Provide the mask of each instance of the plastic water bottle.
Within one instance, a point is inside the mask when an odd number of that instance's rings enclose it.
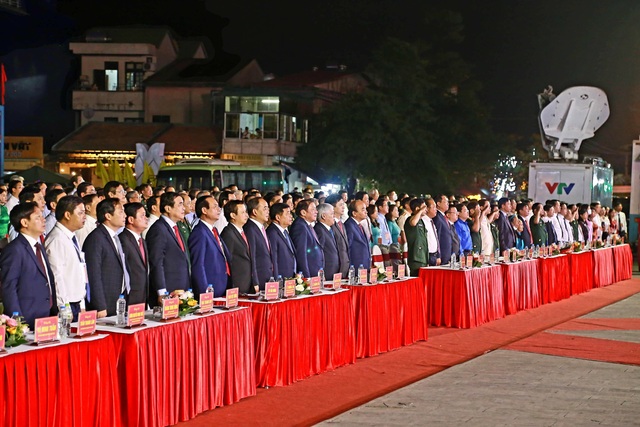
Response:
[[[66,329],[64,324],[65,322],[65,313],[66,309],[64,305],[60,305],[59,307],[58,322],[58,335],[60,339],[64,338],[65,331]]]
[[[355,280],[355,267],[352,265],[350,265],[350,267],[348,271],[348,282],[350,285],[354,285],[356,283]]]
[[[69,303],[66,303],[65,308],[65,334],[68,338],[71,334],[71,324],[73,321],[73,313],[72,311]]]
[[[127,325],[126,324],[125,314],[126,312],[126,301],[123,294],[121,294],[118,299],[116,303],[116,325],[121,326]]]
[[[320,280],[320,287],[321,289],[324,288],[325,278],[325,274],[323,268],[320,268],[318,271],[318,276]]]
[[[496,249],[494,254],[495,262],[498,262],[500,257],[500,250],[498,249]],[[504,260],[505,262],[508,260]]]
[[[450,263],[450,267],[451,269],[455,269],[456,268],[456,264],[457,260],[456,254],[452,254],[451,257]]]
[[[13,312],[11,318],[17,322],[18,322],[20,317],[19,312]]]
[[[362,284],[364,283],[360,283],[361,272],[365,269],[361,263],[358,268],[358,275],[356,279],[356,283]]]
[[[207,288],[206,289],[206,293],[212,293],[214,292],[214,288],[212,284],[208,284]]]

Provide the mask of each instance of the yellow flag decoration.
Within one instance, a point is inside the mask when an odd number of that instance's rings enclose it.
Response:
[[[123,176],[124,180],[124,183],[128,185],[129,187],[134,188],[136,187],[136,180],[132,169],[129,163],[125,160],[124,165],[125,163]]]
[[[147,162],[144,162],[144,167],[143,182],[148,183],[155,187],[156,184],[156,178],[152,168],[151,167]]]
[[[109,176],[106,169],[104,165],[100,159],[97,159],[96,166],[96,175],[102,182],[103,187],[109,180]]]
[[[119,163],[114,159],[113,159],[109,161],[109,177],[110,179],[115,181],[122,182],[122,172]]]

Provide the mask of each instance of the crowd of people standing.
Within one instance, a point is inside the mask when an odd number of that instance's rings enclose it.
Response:
[[[473,253],[489,254],[506,249],[597,240],[612,235],[624,237],[627,231],[626,218],[618,203],[610,211],[596,203],[589,205],[570,205],[553,199],[540,204],[527,200],[457,200],[444,194],[423,198],[394,192],[360,191],[350,196],[345,190],[327,195],[309,190],[287,194],[280,191],[263,194],[255,189],[241,190],[237,186],[179,191],[172,187],[151,187],[148,183],[133,189],[113,180],[100,189],[77,177],[69,187],[39,182],[25,185],[21,179],[14,179],[5,187],[0,186],[0,236],[4,236],[0,258],[0,279],[5,312],[19,312],[32,327],[34,319],[56,314],[59,306],[69,304],[75,320],[81,310],[97,310],[99,317],[114,316],[119,295],[124,295],[128,304],[145,303],[154,308],[166,292],[191,289],[196,296],[213,287],[214,296],[223,296],[227,288],[238,287],[241,294],[256,294],[269,280],[292,277],[298,273],[310,278],[323,269],[326,278],[340,272],[346,279],[351,266],[368,268],[375,264],[406,264],[411,275],[417,275],[420,267],[448,264],[451,258]]]

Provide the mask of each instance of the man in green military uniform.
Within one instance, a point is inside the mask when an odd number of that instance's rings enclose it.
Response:
[[[408,218],[405,224],[405,233],[407,241],[408,253],[407,261],[411,276],[418,277],[420,267],[428,267],[429,253],[427,242],[427,232],[423,219],[427,214],[427,205],[424,199],[416,198],[410,202],[410,207],[412,212],[412,216]],[[435,203],[432,199],[428,199],[427,203]]]

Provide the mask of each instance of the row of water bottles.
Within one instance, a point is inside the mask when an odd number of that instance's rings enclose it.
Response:
[[[354,265],[351,265],[348,272],[348,283],[351,285],[355,285],[359,283],[359,279],[361,276],[361,272],[363,271],[367,271],[362,264],[360,264],[357,270],[357,274],[356,276],[356,271],[354,267]]]

